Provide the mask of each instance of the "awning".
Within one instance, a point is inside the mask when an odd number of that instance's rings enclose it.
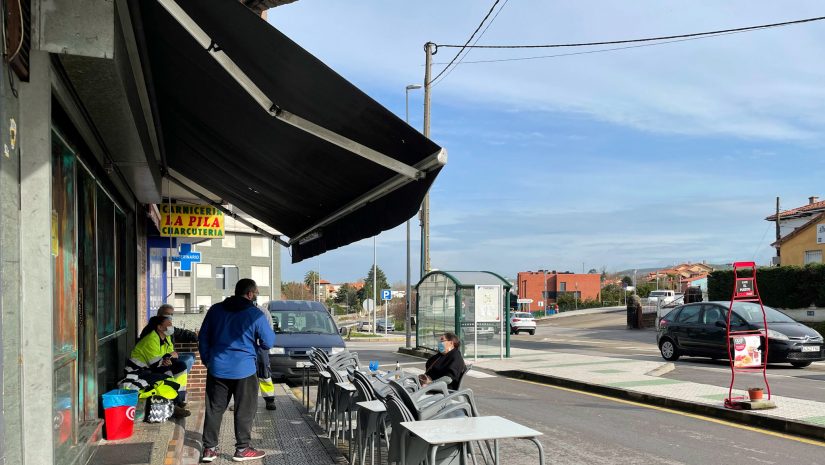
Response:
[[[445,161],[447,153],[235,0],[129,0],[148,89],[155,108],[156,128],[162,139],[162,163],[289,237],[294,263],[393,228],[414,215]]]

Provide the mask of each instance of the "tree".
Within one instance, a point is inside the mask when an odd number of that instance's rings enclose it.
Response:
[[[627,276],[623,276],[621,280],[622,283],[625,287],[634,285],[633,284],[633,281],[631,277],[626,275]]]
[[[358,291],[354,287],[349,284],[343,284],[336,293],[334,297],[334,302],[341,304],[349,309],[349,308],[354,306],[358,306],[360,303],[358,296]]]
[[[600,272],[597,269],[593,268],[591,268],[588,272],[588,274],[597,274]]]
[[[281,284],[281,294],[283,299],[288,300],[305,300],[308,294],[308,290],[303,283],[295,282],[285,282]]]
[[[373,298],[373,267],[370,267],[369,271],[364,281],[365,283],[364,287],[358,292],[358,297],[362,303],[364,300]],[[376,273],[377,289],[376,296],[380,301],[380,290],[385,289],[390,289],[390,287],[386,276],[380,267],[376,267],[377,272]]]
[[[316,293],[318,293],[318,289],[319,275],[317,271],[311,270],[305,274],[304,283],[308,288],[312,290],[312,298],[316,300]]]

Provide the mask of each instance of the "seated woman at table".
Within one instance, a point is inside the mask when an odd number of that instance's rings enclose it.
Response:
[[[438,353],[427,360],[425,367],[425,373],[419,376],[419,380],[422,386],[427,385],[440,378],[445,377],[449,377],[451,381],[447,388],[454,390],[458,389],[461,376],[465,369],[465,364],[460,351],[460,339],[453,333],[448,332],[443,334],[440,338],[438,345]]]

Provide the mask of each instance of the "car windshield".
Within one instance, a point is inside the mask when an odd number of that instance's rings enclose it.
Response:
[[[737,314],[749,323],[760,323],[763,321],[762,317],[762,313],[759,305],[755,303],[745,302],[736,302],[733,307],[736,314]],[[791,323],[795,322],[794,320],[783,313],[772,308],[766,306],[764,307],[766,319],[768,323]]]
[[[337,332],[333,323],[329,315],[323,312],[313,311],[300,311],[272,310],[271,313],[276,332],[285,334],[294,333],[325,334],[336,334]]]
[[[648,295],[651,297],[658,297],[665,296],[669,295],[669,293],[660,291],[653,291]]]
[[[533,315],[529,313],[516,313],[514,316],[517,318],[533,318]]]

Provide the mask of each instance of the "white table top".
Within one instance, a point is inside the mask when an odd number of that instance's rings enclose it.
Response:
[[[456,443],[474,441],[513,438],[528,438],[541,436],[542,433],[509,420],[498,416],[486,416],[482,417],[472,417],[417,421],[400,423],[400,425],[426,442],[433,445],[438,444]]]
[[[356,405],[367,410],[374,412],[386,412],[386,406],[382,401],[378,400],[371,401],[366,401],[358,402]]]

